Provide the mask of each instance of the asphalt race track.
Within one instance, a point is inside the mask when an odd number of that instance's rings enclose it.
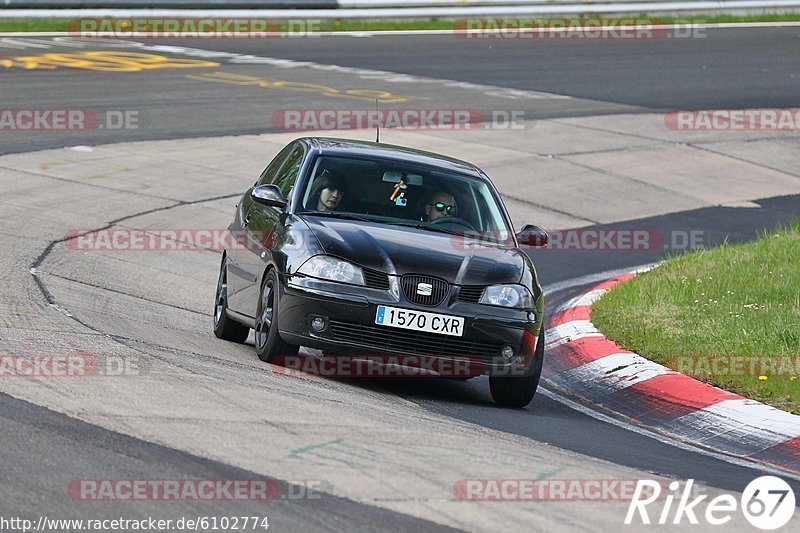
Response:
[[[3,459],[0,463],[0,516],[67,518],[268,516],[274,530],[594,530],[621,526],[628,502],[479,502],[458,500],[452,487],[463,479],[696,479],[710,493],[741,491],[764,468],[640,434],[623,420],[610,421],[544,381],[533,403],[524,410],[499,409],[491,402],[486,377],[463,382],[434,379],[328,379],[282,376],[256,358],[251,339],[244,346],[221,342],[212,335],[211,310],[220,254],[212,251],[135,252],[74,250],[68,232],[100,228],[225,228],[239,197],[283,144],[304,132],[286,131],[278,117],[288,109],[373,109],[376,97],[383,109],[467,109],[483,117],[520,112],[518,129],[477,127],[456,131],[383,131],[382,141],[430,149],[473,161],[485,169],[507,201],[515,223],[599,231],[646,229],[665,243],[642,250],[550,250],[530,252],[547,292],[547,312],[606,274],[651,264],[682,248],[673,239],[697,232],[704,246],[741,241],[800,217],[800,140],[797,131],[679,132],[665,127],[664,113],[677,109],[797,108],[800,91],[800,27],[709,30],[703,38],[626,41],[467,41],[448,35],[356,36],[230,41],[79,42],[65,37],[0,37],[0,99],[5,110],[76,109],[95,118],[91,126],[71,131],[0,129],[0,202],[3,284],[0,290],[0,353],[19,355],[89,353],[106,362],[134,362],[136,373],[78,379],[0,379]],[[77,479],[252,479],[273,479],[281,496],[272,501],[85,501],[67,489]],[[372,139],[373,131],[337,132],[333,135]],[[726,528],[749,530],[739,516]],[[800,478],[784,476],[797,493]],[[121,125],[110,117],[136,117]]]
[[[573,101],[545,98],[498,99],[484,91],[450,90],[446,102],[453,108],[522,110],[527,118],[578,116],[671,109],[794,107],[800,90],[800,75],[797,71],[797,57],[800,52],[796,27],[768,29],[704,30],[705,38],[688,39],[527,41],[467,40],[448,35],[352,37],[334,36],[233,41],[215,40],[146,41],[148,45],[170,45],[296,61],[303,61],[404,74],[427,79],[442,79],[571,97]],[[299,103],[308,108],[338,107],[349,100],[322,90],[259,90],[248,85],[235,92],[225,83],[187,78],[190,69],[150,70],[147,76],[124,76],[125,83],[118,83],[119,75],[99,70],[14,69],[1,70],[3,101],[18,106],[76,105],[96,109],[129,109],[147,111],[153,125],[138,131],[86,132],[80,138],[105,142],[267,132],[275,130],[270,119],[272,111]],[[391,81],[391,74],[359,77],[358,89],[374,89],[412,98],[402,103],[391,97],[381,98],[382,105],[420,105],[424,98],[441,98],[440,84]],[[55,52],[73,53],[83,50],[132,50],[98,43],[94,47],[53,46],[45,41],[21,43],[15,38],[6,38],[0,45],[0,53],[9,56],[33,56]],[[3,135],[0,153],[63,146],[64,135]],[[295,73],[291,80],[329,87],[341,77],[330,69],[303,74],[289,63],[283,71]],[[258,77],[263,68],[243,63],[225,65],[227,72]],[[375,96],[364,97],[362,106],[373,106]],[[197,73],[208,79],[208,69]],[[282,77],[275,75],[270,81],[280,81]]]

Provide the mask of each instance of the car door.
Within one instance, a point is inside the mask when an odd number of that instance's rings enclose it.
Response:
[[[241,292],[243,313],[254,318],[256,313],[261,281],[261,275],[265,269],[266,265],[272,262],[272,246],[281,238],[279,234],[284,228],[280,221],[281,209],[261,204],[251,200],[250,206],[245,219],[245,234],[248,244],[241,252],[241,258],[240,265],[245,272],[248,280]],[[296,142],[277,173],[271,182],[279,188],[284,196],[288,197],[298,177],[306,156],[306,150],[303,142]]]
[[[252,189],[256,186],[273,182],[287,157],[295,148],[296,143],[291,143],[280,151],[264,170],[254,185],[245,192],[236,208],[234,221],[229,227],[234,237],[235,243],[227,252],[228,262],[228,305],[231,310],[244,314],[246,306],[243,294],[248,292],[248,288],[257,282],[252,273],[245,266],[248,259],[243,252],[253,245],[247,230],[247,222],[248,215],[254,203],[250,195]]]

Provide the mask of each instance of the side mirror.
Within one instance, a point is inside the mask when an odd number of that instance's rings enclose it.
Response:
[[[520,245],[536,246],[539,247],[547,245],[549,237],[547,232],[541,228],[535,225],[527,224],[516,235],[517,238]]]
[[[269,206],[276,207],[283,209],[288,203],[287,199],[282,194],[280,190],[276,185],[270,184],[266,184],[252,188],[250,195],[253,200],[261,204]]]

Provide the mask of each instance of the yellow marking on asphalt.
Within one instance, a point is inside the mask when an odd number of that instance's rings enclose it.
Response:
[[[0,60],[0,67],[11,68],[21,68],[30,70],[39,68],[42,69],[55,69],[55,66],[45,65],[38,65],[37,63],[33,62],[17,61],[17,58],[13,58],[11,59],[6,59]]]
[[[72,53],[50,53],[32,56],[5,56],[7,59],[0,59],[0,66],[7,68],[40,69],[72,68],[88,70],[115,72],[137,72],[146,70],[178,68],[219,67],[219,63],[210,61],[190,59],[180,59],[146,53],[111,51],[84,51]]]
[[[430,99],[425,97],[421,97],[397,95],[387,91],[368,89],[352,89],[340,90],[333,87],[311,83],[282,80],[273,80],[237,74],[222,72],[209,73],[211,74],[193,75],[185,75],[190,79],[246,86],[255,86],[265,88],[274,88],[308,92],[313,92],[327,96],[363,100],[373,102],[377,99],[381,103],[403,103],[411,100]]]
[[[74,161],[67,159],[63,159],[62,160],[46,161],[37,165],[37,169],[41,171],[45,171],[49,170],[51,166],[66,163],[70,163]]]

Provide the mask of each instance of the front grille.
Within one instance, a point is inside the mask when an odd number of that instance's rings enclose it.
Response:
[[[473,303],[478,303],[485,287],[476,285],[464,285],[466,286],[461,286],[458,295],[458,300],[461,301]]]
[[[390,286],[388,275],[382,272],[364,268],[363,271],[366,287],[384,290],[388,290]]]
[[[479,357],[487,361],[499,356],[503,345],[499,344],[469,340],[459,337],[441,335],[411,330],[398,329],[391,327],[334,320],[330,320],[330,330],[332,338],[338,341],[365,345],[376,351],[378,355],[396,353],[408,353],[416,355],[462,357]]]
[[[440,279],[427,276],[413,275],[406,275],[401,278],[401,284],[406,298],[411,302],[422,305],[429,306],[435,306],[440,304],[449,293],[450,289],[449,283]],[[430,294],[419,294],[420,284],[426,284],[430,285]]]

